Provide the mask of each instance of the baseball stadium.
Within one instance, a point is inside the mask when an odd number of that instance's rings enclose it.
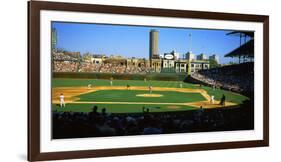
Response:
[[[229,32],[226,36],[239,36],[241,41],[243,37],[247,38],[240,46],[227,53],[224,57],[239,58],[239,63],[221,66],[218,62],[218,55],[213,55],[207,58],[205,54],[196,55],[189,51],[180,58],[180,54],[174,51],[166,53],[160,56],[158,49],[158,31],[153,29],[149,33],[149,59],[144,58],[126,57],[119,55],[92,54],[88,53],[82,55],[77,52],[56,49],[57,37],[57,31],[53,28],[52,33],[52,89],[53,139],[134,135],[159,134],[215,131],[253,130],[253,82],[254,78],[253,45],[253,33],[237,31]]]

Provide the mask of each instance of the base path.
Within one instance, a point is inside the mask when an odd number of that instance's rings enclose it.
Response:
[[[213,103],[210,102],[211,98],[207,92],[208,91],[206,91],[202,89],[176,88],[164,87],[154,87],[153,86],[152,91],[173,91],[187,93],[200,93],[205,99],[205,101],[194,102],[182,103],[168,103],[146,102],[96,102],[78,101],[79,99],[77,96],[84,94],[93,92],[101,90],[127,90],[129,89],[125,86],[97,86],[92,88],[84,87],[58,87],[52,88],[52,103],[55,104],[59,104],[59,97],[62,92],[65,97],[65,102],[67,103],[88,104],[147,104],[168,105],[176,105],[174,106],[181,105],[190,106],[199,108],[201,106],[204,108],[213,108],[222,107],[219,103],[219,101],[216,101]],[[144,86],[131,86],[129,90],[142,90],[149,91],[149,88]],[[238,104],[230,102],[225,102],[225,106],[234,106]]]

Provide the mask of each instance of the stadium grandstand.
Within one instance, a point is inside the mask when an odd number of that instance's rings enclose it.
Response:
[[[225,57],[231,57],[238,58],[238,64],[231,65],[215,68],[205,70],[201,70],[191,75],[191,78],[200,82],[216,88],[220,88],[241,93],[246,94],[253,94],[254,88],[254,37],[253,32],[242,32],[234,31],[236,32],[231,32],[226,35],[232,35],[240,37],[240,46],[225,55]],[[243,40],[245,42],[242,44]]]

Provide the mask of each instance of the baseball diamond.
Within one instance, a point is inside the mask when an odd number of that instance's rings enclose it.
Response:
[[[58,105],[58,106],[54,106],[54,110],[61,111],[90,112],[93,104],[98,104],[102,107],[107,107],[109,112],[127,113],[121,108],[125,105],[130,105],[131,109],[130,112],[139,112],[143,106],[150,107],[157,105],[159,109],[151,109],[151,111],[161,112],[175,110],[175,111],[184,110],[189,110],[197,109],[201,106],[205,108],[216,108],[221,107],[219,100],[222,94],[227,95],[227,99],[226,106],[235,106],[247,99],[247,97],[233,92],[218,89],[214,90],[210,87],[204,86],[199,87],[197,84],[183,83],[183,88],[179,88],[179,82],[175,81],[153,81],[144,83],[144,81],[134,80],[114,80],[115,86],[110,86],[109,80],[87,79],[53,79],[52,100],[53,105]],[[65,101],[67,106],[64,108],[59,108],[59,98],[60,93],[65,94]],[[153,94],[158,95],[160,97],[150,96],[149,95],[148,85],[153,85]],[[210,95],[214,95],[216,99],[214,103],[210,103]],[[93,84],[91,88],[87,87],[89,83]],[[62,82],[69,87],[61,86]],[[125,85],[133,85],[128,89]],[[170,108],[168,107],[179,106],[176,108]],[[144,94],[148,96],[139,96]],[[80,104],[82,108],[79,108]]]

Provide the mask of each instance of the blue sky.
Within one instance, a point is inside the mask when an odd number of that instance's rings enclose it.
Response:
[[[240,42],[239,37],[225,35],[231,31],[217,30],[206,30],[200,29],[178,28],[150,27],[136,26],[130,26],[95,24],[70,23],[58,22],[53,22],[52,27],[57,29],[57,48],[62,48],[66,50],[81,52],[81,54],[88,52],[96,54],[107,54],[105,55],[118,54],[127,57],[149,58],[149,32],[152,28],[158,30],[159,34],[159,50],[160,54],[170,52],[173,50],[180,53],[182,57],[186,52],[190,50],[190,39],[189,34],[191,34],[192,42],[191,50],[195,55],[202,53],[206,54],[208,56],[214,54],[219,55],[220,61],[222,63],[226,63],[230,61],[237,61],[237,59],[231,58],[224,58],[224,55],[238,47]]]

